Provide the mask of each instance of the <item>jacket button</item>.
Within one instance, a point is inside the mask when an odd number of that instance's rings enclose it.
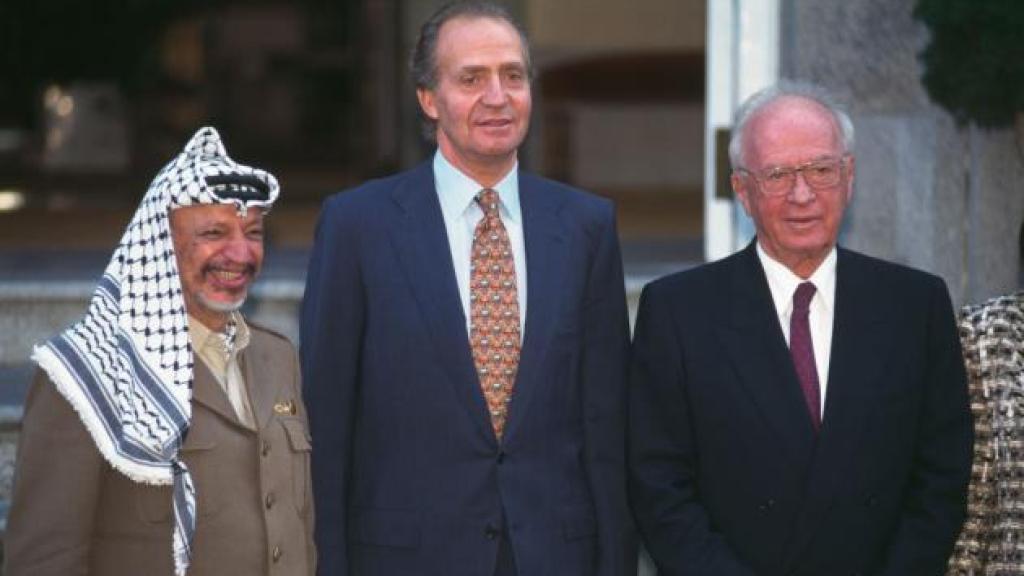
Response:
[[[271,446],[269,440],[263,440],[262,445],[261,454],[265,457],[269,455],[271,448]]]
[[[503,450],[498,452],[496,460],[497,464],[502,465],[505,459],[505,453]]]
[[[775,503],[774,499],[770,498],[757,506],[759,512],[765,513],[769,511],[774,508]]]
[[[271,492],[266,495],[265,500],[265,505],[268,511],[273,507],[276,501],[275,493]]]
[[[865,499],[865,506],[869,508],[875,507],[878,503],[878,499],[876,495],[870,493]]]
[[[498,537],[499,533],[499,529],[493,525],[487,525],[484,532],[485,537],[489,540],[494,540]]]
[[[283,554],[283,552],[279,546],[275,546],[272,552],[272,559],[275,563],[279,561]]]

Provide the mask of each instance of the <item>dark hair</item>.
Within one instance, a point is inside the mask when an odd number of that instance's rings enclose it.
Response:
[[[504,5],[488,0],[461,0],[446,4],[435,12],[420,28],[420,33],[410,58],[410,67],[411,77],[415,88],[431,90],[437,86],[437,46],[441,29],[445,23],[457,18],[490,19],[505,22],[514,28],[518,34],[522,45],[524,59],[529,77],[533,75],[528,38],[524,27]],[[433,141],[435,134],[434,122],[420,111],[424,126],[424,136]]]

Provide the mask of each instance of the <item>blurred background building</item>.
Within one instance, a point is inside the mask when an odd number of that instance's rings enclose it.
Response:
[[[319,205],[328,194],[423,161],[433,149],[419,137],[416,103],[405,63],[420,24],[442,0],[147,0],[4,0],[0,5],[0,382],[0,434],[14,435],[30,373],[29,348],[80,317],[97,279],[151,178],[201,124],[218,127],[233,158],[269,169],[280,179],[284,193],[268,222],[268,260],[249,313],[294,337],[305,266]],[[903,0],[509,0],[531,35],[536,73],[533,126],[521,159],[524,167],[615,199],[632,303],[646,280],[733,252],[751,239],[752,227],[728,188],[728,161],[723,152],[734,109],[747,95],[783,76],[817,81],[833,89],[849,105],[858,135],[856,193],[842,236],[845,245],[942,275],[959,305],[1011,291],[1019,285],[1024,201],[1024,124],[977,123],[935,104],[922,78],[928,70],[921,56],[933,35],[915,5],[942,2]],[[1004,74],[1007,90],[1024,85],[1017,67]],[[12,445],[0,442],[0,462],[9,462]],[[0,466],[0,501],[11,470]]]
[[[294,303],[300,298],[306,258],[321,201],[329,194],[425,160],[433,149],[420,136],[414,91],[407,74],[407,58],[421,22],[443,2],[435,0],[263,1],[107,1],[85,4],[68,0],[7,0],[0,9],[5,77],[0,89],[0,401],[16,406],[32,371],[27,360],[31,345],[78,318],[97,278],[152,176],[199,125],[216,125],[235,159],[270,169],[282,182],[283,198],[268,221],[268,259],[254,314],[295,337]],[[634,293],[646,279],[703,259],[704,112],[707,10],[703,0],[512,1],[511,6],[529,28],[537,71],[533,126],[521,160],[527,168],[616,199]]]

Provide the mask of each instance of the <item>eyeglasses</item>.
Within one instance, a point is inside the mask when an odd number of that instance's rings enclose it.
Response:
[[[826,159],[813,161],[797,166],[787,166],[773,167],[756,173],[742,168],[736,171],[752,176],[760,185],[759,189],[764,196],[776,197],[787,195],[795,186],[797,173],[802,174],[804,180],[809,187],[816,190],[837,186],[843,178],[849,156],[845,155],[837,159]]]

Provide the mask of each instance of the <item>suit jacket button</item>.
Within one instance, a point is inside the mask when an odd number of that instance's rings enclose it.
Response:
[[[263,440],[262,445],[261,454],[265,457],[269,455],[271,447],[269,440]]]
[[[505,459],[505,452],[502,450],[498,452],[496,460],[497,464],[502,465]]]
[[[877,496],[873,494],[869,494],[865,499],[865,507],[872,508],[876,506],[878,502]]]
[[[770,498],[758,505],[758,510],[763,513],[767,513],[769,511],[774,507],[775,503],[774,499]]]
[[[484,532],[485,537],[489,540],[493,540],[497,538],[499,534],[498,528],[493,525],[487,525]]]
[[[275,563],[279,561],[283,554],[283,552],[279,546],[275,546],[272,552],[272,559]]]
[[[270,510],[274,505],[276,501],[275,495],[272,491],[266,495],[265,500],[265,505],[267,510]]]

